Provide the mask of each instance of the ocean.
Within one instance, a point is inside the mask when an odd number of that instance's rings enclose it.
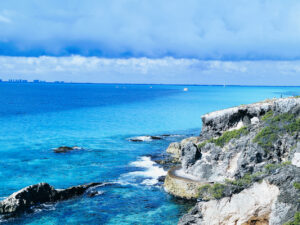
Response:
[[[201,115],[213,111],[243,104],[251,103],[274,97],[284,97],[300,94],[300,87],[263,87],[221,86],[153,85],[97,84],[0,83],[0,199],[4,198],[26,186],[42,182],[46,182],[58,189],[91,182],[107,182],[112,184],[95,188],[99,194],[91,198],[86,195],[54,204],[46,204],[35,208],[34,213],[1,223],[6,224],[145,224],[176,224],[178,219],[193,205],[176,199],[164,192],[158,178],[167,172],[153,161],[150,156],[158,156],[164,153],[169,143],[190,136],[199,134],[201,130]],[[146,135],[165,135],[172,135],[161,140],[138,142],[131,142],[128,138]],[[84,149],[61,154],[54,153],[53,149],[60,146],[78,146]]]

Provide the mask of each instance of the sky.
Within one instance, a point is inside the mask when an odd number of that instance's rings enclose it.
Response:
[[[295,0],[194,0],[60,0],[0,0],[0,79],[40,79],[49,81],[62,80],[69,82],[133,83],[212,84],[269,85],[300,85],[300,1]]]

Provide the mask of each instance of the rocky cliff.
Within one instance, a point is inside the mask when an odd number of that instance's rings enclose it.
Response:
[[[203,127],[200,136],[187,139],[179,143],[172,143],[167,151],[172,154],[181,163],[181,167],[172,169],[168,174],[165,180],[165,190],[176,196],[184,198],[194,198],[198,200],[196,206],[187,214],[181,218],[179,224],[258,224],[299,224],[300,208],[300,97],[289,97],[291,98],[273,99],[253,104],[240,106],[210,113],[202,116]]]

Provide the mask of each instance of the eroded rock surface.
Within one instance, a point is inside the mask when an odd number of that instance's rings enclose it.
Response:
[[[289,98],[268,100],[263,102],[248,105],[244,105],[207,114],[202,117],[203,127],[200,136],[179,145],[177,149],[180,154],[181,168],[173,171],[173,176],[166,175],[165,188],[168,192],[180,197],[180,193],[187,193],[184,189],[188,189],[188,193],[193,193],[193,196],[198,196],[199,204],[181,219],[179,224],[274,224],[279,225],[292,220],[294,215],[300,210],[300,168],[300,98]],[[188,185],[192,179],[197,185]]]
[[[87,189],[100,185],[102,183],[93,183],[71,187],[66,189],[56,189],[52,186],[47,183],[38,183],[40,184],[31,185],[20,190],[14,193],[4,200],[0,202],[0,213],[6,218],[13,217],[26,212],[31,212],[32,207],[39,205],[39,204],[55,202],[72,198],[83,194]]]

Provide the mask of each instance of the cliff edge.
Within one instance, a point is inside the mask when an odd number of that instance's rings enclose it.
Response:
[[[300,133],[300,97],[291,97],[290,98],[272,99],[257,103],[235,107],[206,114],[202,116],[203,127],[200,136],[186,139],[178,143],[172,143],[167,150],[177,160],[181,163],[181,167],[173,168],[167,175],[164,185],[166,191],[178,197],[189,199],[193,198],[198,200],[196,206],[180,219],[179,224],[227,224],[237,225],[242,224],[300,224],[300,145],[299,141]]]

